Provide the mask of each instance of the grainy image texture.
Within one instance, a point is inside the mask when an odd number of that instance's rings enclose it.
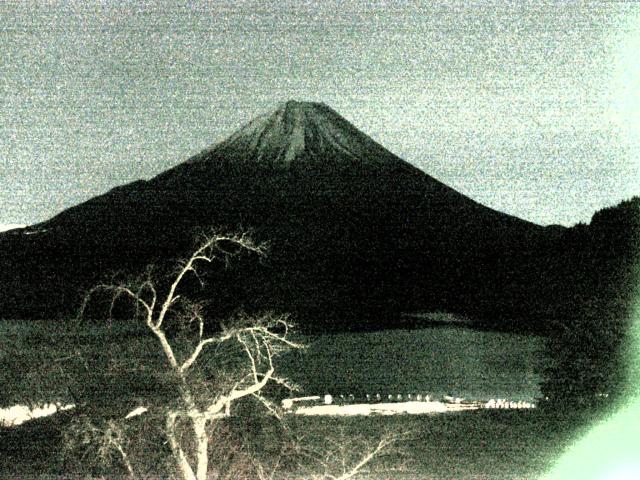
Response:
[[[633,1],[381,1],[239,1],[9,0],[0,2],[0,474],[4,478],[350,479],[639,478],[640,358],[640,3]]]

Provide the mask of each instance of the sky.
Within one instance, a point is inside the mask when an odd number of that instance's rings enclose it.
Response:
[[[158,174],[223,139],[254,116],[275,109],[280,102],[290,99],[324,102],[391,151],[459,191],[488,206],[540,224],[588,222],[594,211],[640,193],[640,6],[637,2],[533,1],[305,1],[164,2],[4,0],[0,7],[0,224],[34,224],[116,186]]]

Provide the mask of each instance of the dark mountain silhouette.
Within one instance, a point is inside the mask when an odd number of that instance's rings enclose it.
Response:
[[[259,265],[250,259],[229,270],[211,273],[207,291],[200,293],[212,301],[211,311],[223,314],[238,306],[249,310],[269,308],[292,312],[306,330],[365,329],[393,326],[399,312],[436,309],[465,313],[507,329],[539,331],[550,288],[542,278],[555,268],[563,250],[559,243],[566,234],[564,227],[542,227],[487,208],[450,188],[386,150],[324,104],[287,102],[272,113],[257,118],[222,142],[154,178],[125,185],[64,211],[45,223],[0,235],[3,296],[0,300],[0,315],[6,318],[49,318],[76,313],[83,292],[111,271],[139,272],[148,264],[166,265],[193,245],[194,232],[211,227],[233,230],[250,228],[257,239],[270,241],[269,259]]]

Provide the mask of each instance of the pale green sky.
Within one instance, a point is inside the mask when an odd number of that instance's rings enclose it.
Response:
[[[389,149],[435,177],[488,206],[543,224],[588,221],[594,211],[640,192],[640,6],[636,2],[462,1],[436,2],[368,1],[212,2],[24,1],[0,2],[0,223],[35,223],[117,185],[155,175],[229,135],[236,127],[287,99],[323,101]]]

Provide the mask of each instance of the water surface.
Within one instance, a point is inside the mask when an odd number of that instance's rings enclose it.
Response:
[[[457,325],[415,330],[387,330],[378,332],[330,334],[304,338],[309,346],[305,351],[289,354],[280,360],[281,371],[302,386],[305,394],[323,394],[344,395],[429,393],[438,397],[449,395],[471,399],[502,398],[531,401],[540,397],[540,371],[543,360],[543,339],[539,337],[468,329]]]

